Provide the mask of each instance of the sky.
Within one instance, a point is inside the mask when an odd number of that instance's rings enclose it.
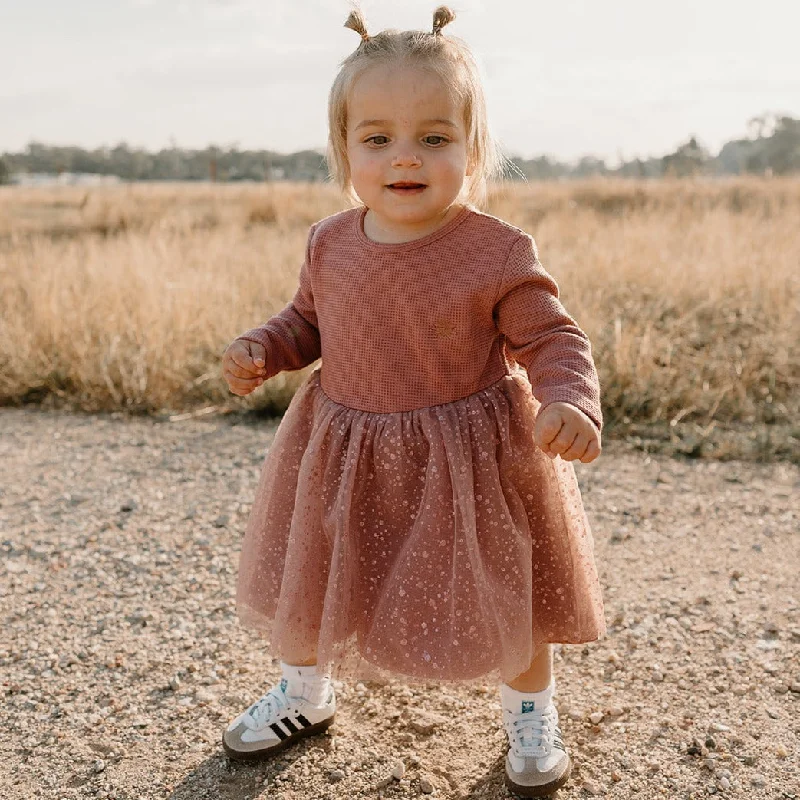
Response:
[[[30,141],[92,148],[125,143],[153,150],[171,145],[197,149],[210,145],[291,152],[325,146],[327,93],[340,61],[356,49],[359,35],[342,27],[351,5],[345,0],[0,0],[0,151],[21,151]],[[529,158],[544,154],[566,161],[590,154],[610,161],[662,155],[694,135],[715,154],[727,140],[746,136],[748,119],[771,111],[800,117],[800,2],[796,0],[608,0],[559,0],[453,0],[457,18],[444,31],[468,42],[482,71],[492,131],[508,154]],[[391,28],[429,30],[437,0],[362,0],[370,32]]]

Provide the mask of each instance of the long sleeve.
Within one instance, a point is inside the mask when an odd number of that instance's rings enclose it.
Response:
[[[591,352],[591,344],[587,336],[567,313],[559,300],[559,290],[556,282],[539,263],[536,248],[532,238],[526,234],[512,246],[504,268],[493,311],[497,328],[504,337],[508,355],[527,370],[534,395],[543,406],[558,401],[569,403],[586,413],[601,431],[603,422],[601,409],[599,380]]]
[[[248,330],[237,338],[257,342],[263,345],[266,350],[266,374],[268,378],[286,370],[298,370],[316,361],[321,355],[321,341],[314,301],[310,271],[311,255],[311,243],[314,231],[312,226],[308,239],[305,259],[300,271],[298,288],[293,299],[287,306],[261,326]]]

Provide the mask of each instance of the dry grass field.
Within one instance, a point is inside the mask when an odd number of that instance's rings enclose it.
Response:
[[[800,458],[800,276],[800,180],[750,179],[724,181],[620,182],[506,185],[493,192],[488,211],[534,234],[545,267],[558,279],[564,304],[592,339],[603,391],[607,437],[624,436],[656,450],[720,458]],[[280,412],[307,372],[280,374],[247,399],[231,396],[220,374],[220,356],[235,335],[267,319],[293,297],[309,223],[346,206],[336,189],[318,185],[186,185],[164,184],[94,188],[0,189],[0,404],[157,414],[217,413],[240,409]]]

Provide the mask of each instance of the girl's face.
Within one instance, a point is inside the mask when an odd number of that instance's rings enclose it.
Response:
[[[418,68],[387,64],[370,67],[353,84],[347,103],[347,154],[351,179],[355,191],[374,216],[378,226],[391,234],[410,235],[428,230],[443,219],[461,191],[467,172],[466,130],[462,108],[451,96],[441,78],[431,72]]]

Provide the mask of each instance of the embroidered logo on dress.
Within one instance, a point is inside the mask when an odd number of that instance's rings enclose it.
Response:
[[[281,691],[285,692],[288,685],[288,681],[286,679],[282,679],[280,683],[280,687]]]
[[[522,713],[526,713],[529,712],[534,711],[535,704],[534,701],[522,701]]]

